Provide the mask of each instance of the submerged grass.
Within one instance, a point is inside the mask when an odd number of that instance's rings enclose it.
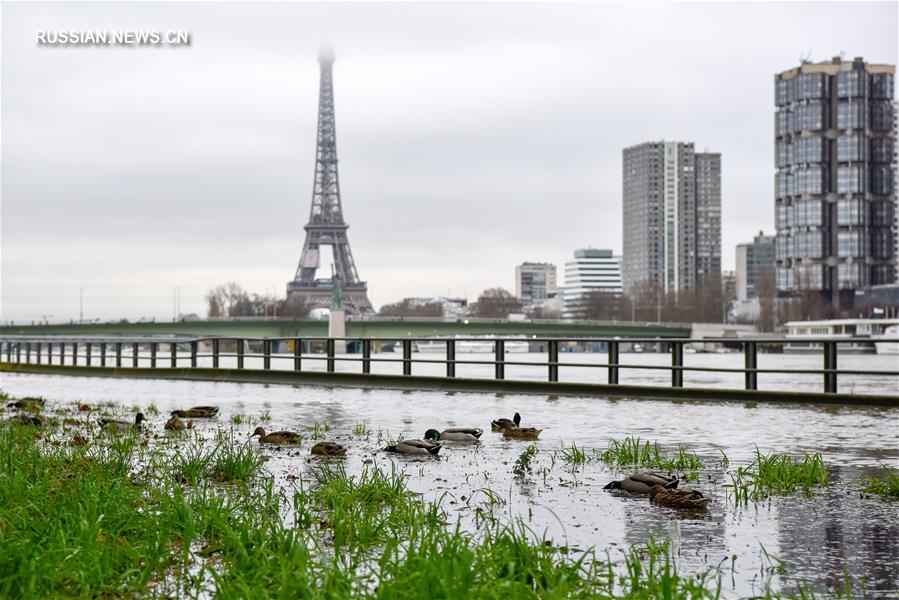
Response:
[[[610,439],[608,448],[601,453],[600,457],[603,462],[620,467],[633,466],[662,470],[671,473],[679,473],[683,479],[694,480],[698,478],[699,472],[703,467],[702,462],[696,454],[688,451],[681,445],[675,454],[663,454],[657,442],[643,441],[638,437],[629,436],[621,440]]]
[[[892,500],[899,500],[899,471],[894,470],[883,464],[883,473],[879,475],[868,476],[863,479],[865,484],[862,488],[862,491],[880,496]]]
[[[805,453],[801,460],[787,454],[773,453],[765,456],[756,448],[756,458],[751,464],[730,473],[731,483],[724,486],[731,488],[737,504],[747,504],[750,500],[755,502],[773,495],[787,495],[801,490],[809,496],[815,488],[828,486],[828,473],[822,457],[820,453]]]

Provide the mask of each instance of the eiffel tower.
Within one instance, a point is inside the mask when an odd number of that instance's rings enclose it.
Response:
[[[308,225],[304,227],[306,236],[299,264],[293,281],[287,284],[288,298],[299,297],[313,308],[332,306],[335,277],[340,280],[344,305],[349,314],[371,313],[372,307],[367,295],[367,284],[360,280],[354,263],[347,236],[348,225],[344,221],[341,204],[337,168],[336,133],[332,75],[334,56],[331,50],[322,50],[318,57],[320,68],[320,86],[316,159],[312,203]],[[320,250],[324,246],[331,246],[333,253],[334,272],[329,279],[316,279],[315,274],[320,265]]]

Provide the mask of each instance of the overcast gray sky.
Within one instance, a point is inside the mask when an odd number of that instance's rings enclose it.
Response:
[[[311,199],[318,86],[318,48],[333,45],[338,144],[343,205],[356,264],[376,306],[411,295],[466,294],[473,300],[484,287],[514,287],[514,265],[527,260],[563,264],[578,247],[621,248],[621,150],[628,145],[658,139],[694,141],[697,148],[723,153],[723,264],[733,269],[735,245],[773,227],[773,73],[796,66],[804,53],[817,62],[836,54],[895,64],[897,56],[897,3],[627,3],[527,4],[107,3],[2,3],[2,302],[0,318],[24,321],[50,314],[53,321],[78,318],[79,288],[84,287],[85,318],[171,318],[173,288],[180,285],[182,312],[204,313],[206,290],[232,280],[252,291],[283,293],[298,264]],[[36,30],[177,29],[191,31],[191,47],[37,47]]]

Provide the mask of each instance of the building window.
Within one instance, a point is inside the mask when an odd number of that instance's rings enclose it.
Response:
[[[837,93],[840,98],[864,96],[864,85],[866,82],[865,73],[860,71],[850,71],[848,72],[839,72],[837,75]]]
[[[880,163],[891,163],[893,159],[893,140],[890,138],[875,138],[871,140],[871,158],[873,162]]]
[[[794,98],[794,79],[788,80],[778,80],[776,83],[776,87],[775,102],[777,106],[784,106],[793,102]]]
[[[823,104],[819,102],[810,102],[810,103],[799,105],[796,111],[796,130],[803,131],[816,131],[823,128],[823,117],[824,115]]]
[[[795,249],[795,256],[806,258],[821,258],[823,254],[823,236],[821,230],[813,230],[806,232],[799,232],[794,236],[796,248]]]
[[[839,289],[854,289],[860,286],[859,268],[859,264],[855,263],[842,263],[838,265],[838,285]]]
[[[791,269],[784,267],[779,267],[776,269],[777,289],[785,291],[791,291],[795,289],[793,273]]]
[[[891,102],[884,100],[872,101],[870,104],[870,111],[869,115],[870,121],[869,125],[872,130],[879,131],[891,131],[893,122],[893,112]]]
[[[799,227],[810,226],[822,226],[822,202],[819,200],[808,200],[806,201],[800,201],[794,204],[795,216],[795,225]]]
[[[871,190],[872,194],[885,195],[892,193],[892,178],[893,172],[889,165],[884,165],[876,164],[871,166]]]
[[[892,227],[893,219],[893,206],[891,202],[870,202],[871,216],[871,225],[877,227]]]
[[[819,290],[824,289],[823,272],[823,267],[820,265],[799,265],[796,269],[796,284],[799,289]]]
[[[871,267],[871,285],[879,285],[893,283],[893,272],[892,265],[888,264],[878,264]]]
[[[882,99],[889,100],[893,98],[894,82],[894,75],[891,73],[878,73],[870,75],[870,83],[871,97],[878,99]]]
[[[866,123],[865,114],[865,105],[863,101],[857,101],[839,102],[837,112],[837,128],[842,129],[863,129]]]
[[[838,225],[862,225],[863,210],[862,207],[862,200],[857,198],[850,199],[839,199],[837,205],[837,221]]]
[[[871,252],[873,257],[878,258],[887,259],[892,256],[892,230],[889,228],[877,228],[872,230],[871,239]]]
[[[863,161],[865,157],[864,137],[856,134],[850,135],[842,135],[837,138],[837,160],[841,162],[850,162]]]
[[[856,230],[852,231],[842,231],[838,232],[838,250],[837,255],[842,258],[855,257],[860,257],[863,255],[861,251],[861,237],[859,231]]]
[[[837,170],[837,193],[845,194],[846,193],[860,193],[864,191],[863,188],[862,165],[840,165]]]
[[[824,169],[819,165],[812,165],[797,171],[796,179],[796,193],[800,195],[815,194],[819,194],[823,193],[823,189]]]
[[[776,118],[776,136],[782,136],[793,132],[794,128],[794,116],[791,110],[787,108],[782,108],[776,112],[775,118]]]
[[[795,149],[794,157],[796,163],[813,163],[825,161],[824,154],[824,144],[822,138],[818,137],[801,137],[792,145]]]
[[[796,99],[816,99],[825,97],[826,93],[827,82],[824,73],[801,73],[797,78]]]

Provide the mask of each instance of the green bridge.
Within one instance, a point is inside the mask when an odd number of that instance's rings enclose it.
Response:
[[[470,319],[450,321],[439,319],[406,319],[374,318],[347,322],[347,337],[397,339],[406,337],[457,336],[478,336],[482,335],[544,337],[622,337],[661,338],[690,337],[691,324],[634,323],[628,322],[596,322],[574,323],[550,321],[528,321],[516,322],[488,319]],[[13,325],[0,325],[0,336],[170,336],[263,338],[328,337],[328,324],[327,320],[305,320],[258,318],[238,318],[167,322]]]

